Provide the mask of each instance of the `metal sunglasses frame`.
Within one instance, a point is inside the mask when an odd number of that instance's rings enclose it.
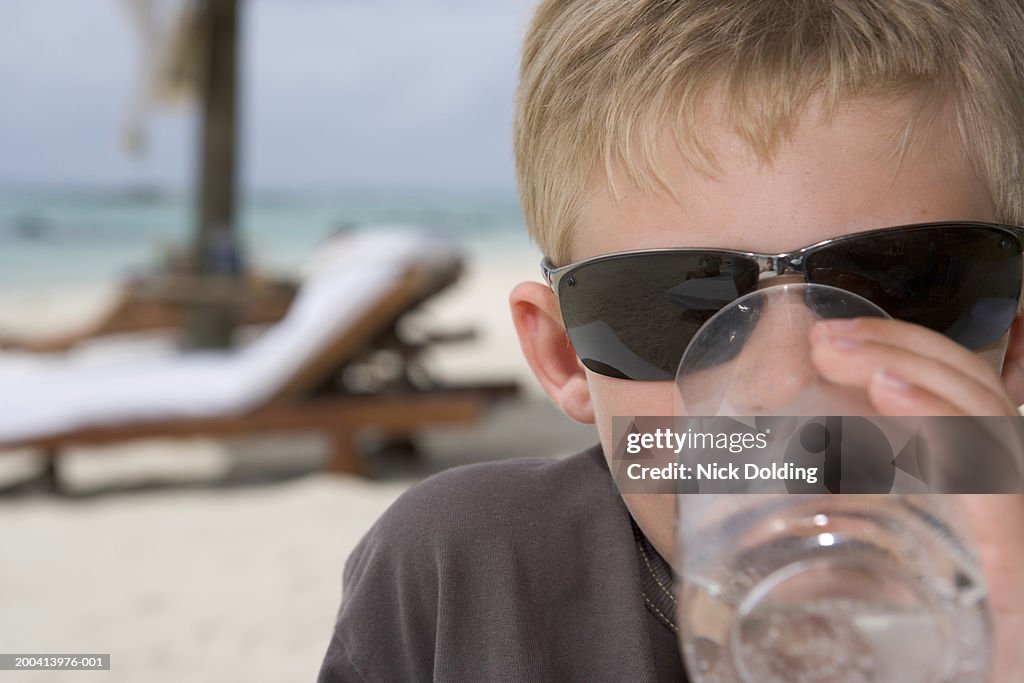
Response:
[[[562,280],[578,267],[592,263],[650,253],[710,254],[753,260],[759,267],[759,280],[785,275],[801,275],[805,277],[804,261],[812,253],[825,247],[844,242],[896,232],[959,227],[973,227],[1000,230],[1013,237],[1024,251],[1024,226],[972,221],[947,221],[904,225],[863,231],[821,241],[799,249],[775,254],[711,248],[657,248],[616,252],[592,257],[556,268],[548,257],[541,260],[542,276],[557,297],[558,287]]]

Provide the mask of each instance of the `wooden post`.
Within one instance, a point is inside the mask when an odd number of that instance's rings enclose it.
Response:
[[[330,444],[330,450],[325,469],[330,472],[359,475],[365,475],[365,470],[359,452],[355,445],[353,432],[348,430],[339,430],[329,434]]]
[[[237,261],[237,240],[234,232],[236,177],[237,99],[237,50],[238,0],[203,0],[200,10],[203,24],[203,76],[200,88],[201,131],[198,196],[196,203],[196,233],[193,248],[194,275],[199,278],[235,278],[238,274],[224,267],[225,253],[234,249],[234,256]],[[186,317],[186,338],[189,346],[195,348],[225,348],[230,346],[233,327],[232,306],[217,302],[198,302],[191,306]]]

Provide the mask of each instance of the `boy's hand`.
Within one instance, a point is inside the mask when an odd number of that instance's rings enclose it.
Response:
[[[824,321],[814,327],[811,337],[813,362],[824,378],[840,385],[865,388],[875,409],[882,415],[945,416],[1014,416],[1019,414],[996,371],[981,358],[941,334],[907,322],[872,318]],[[998,683],[1022,680],[1024,673],[1024,562],[1024,495],[992,495],[951,495],[953,505],[965,515],[974,538],[988,586],[994,622],[996,650],[992,681]]]
[[[882,415],[935,416],[1018,416],[1017,407],[1008,395],[1001,379],[987,362],[947,337],[921,326],[905,322],[878,318],[822,321],[812,329],[812,356],[818,370],[827,380],[842,385],[866,389],[873,405]]]

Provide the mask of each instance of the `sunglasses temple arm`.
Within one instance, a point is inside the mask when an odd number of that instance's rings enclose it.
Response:
[[[553,274],[554,269],[547,257],[543,257],[540,263],[541,273],[544,280],[552,291],[555,291],[555,286]]]

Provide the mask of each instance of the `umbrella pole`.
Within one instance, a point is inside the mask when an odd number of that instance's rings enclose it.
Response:
[[[200,5],[204,33],[202,61],[199,181],[196,205],[196,233],[193,248],[194,273],[200,283],[219,282],[226,285],[239,280],[241,267],[235,228],[237,109],[237,50],[238,0],[206,0]],[[230,346],[234,323],[232,305],[223,301],[203,300],[201,295],[189,308],[185,321],[186,344],[192,348],[225,348]]]

